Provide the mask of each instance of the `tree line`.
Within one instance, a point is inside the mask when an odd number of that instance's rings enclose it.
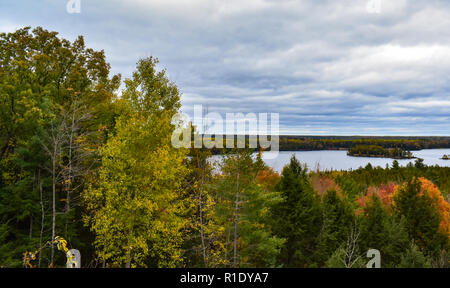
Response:
[[[158,69],[158,60],[151,57],[139,60],[131,77],[122,81],[120,75],[110,75],[110,65],[106,62],[104,52],[86,48],[82,36],[72,42],[59,38],[57,33],[38,28],[22,28],[12,33],[0,35],[0,267],[64,267],[65,257],[58,249],[76,248],[82,252],[82,267],[363,267],[367,261],[364,255],[370,247],[381,251],[382,267],[447,267],[449,244],[449,168],[425,166],[421,161],[407,167],[367,167],[352,171],[310,172],[295,156],[279,175],[263,163],[260,153],[255,155],[251,149],[238,149],[224,152],[222,160],[217,163],[210,162],[211,151],[206,149],[175,149],[170,142],[175,127],[171,120],[181,107],[179,89],[168,78],[165,70]]]
[[[406,151],[400,148],[384,148],[380,146],[374,145],[359,145],[349,149],[347,155],[351,156],[362,157],[378,157],[398,159],[410,159],[414,157],[410,151]]]
[[[338,150],[342,149],[346,150],[354,148],[358,146],[378,146],[387,149],[400,149],[405,151],[409,151],[425,149],[450,148],[450,137],[381,137],[377,136],[369,137],[347,136],[348,137],[338,136],[333,137],[327,136],[280,136],[280,151],[287,151],[314,150]]]

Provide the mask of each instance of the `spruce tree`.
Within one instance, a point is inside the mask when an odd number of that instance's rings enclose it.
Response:
[[[286,267],[305,267],[314,263],[312,257],[315,251],[317,238],[320,232],[321,218],[320,202],[311,185],[307,172],[307,168],[301,165],[294,155],[291,159],[289,164],[283,169],[281,179],[275,189],[279,191],[284,201],[277,205],[274,212],[276,224],[276,232],[278,236],[287,239],[279,259],[280,263]]]

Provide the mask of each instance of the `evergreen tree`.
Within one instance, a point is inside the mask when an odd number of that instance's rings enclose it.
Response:
[[[409,250],[408,248],[404,254],[401,258],[401,262],[397,265],[397,268],[431,268],[431,259],[425,256],[418,248],[415,244],[411,244]]]
[[[394,210],[396,215],[405,217],[406,222],[406,226],[409,236],[418,247],[425,255],[433,257],[438,255],[440,250],[444,248],[448,243],[448,236],[439,232],[440,220],[439,212],[436,208],[435,199],[431,198],[428,194],[421,191],[421,182],[416,178],[415,178],[398,188],[398,190],[393,199],[394,205]]]
[[[304,267],[313,264],[312,257],[315,251],[317,237],[320,231],[321,219],[320,201],[311,186],[306,167],[301,165],[294,155],[289,162],[291,163],[283,169],[281,179],[275,189],[281,192],[284,201],[280,203],[274,208],[274,214],[276,218],[276,232],[278,236],[287,239],[279,259],[280,263],[287,267]]]
[[[31,31],[28,27],[7,34],[0,34],[0,198],[0,217],[5,225],[5,242],[0,244],[0,265],[17,266],[23,252],[28,249],[38,248],[50,240],[51,251],[43,250],[39,257],[39,264],[56,264],[53,241],[57,235],[63,235],[69,239],[71,243],[82,249],[79,237],[82,227],[77,219],[81,213],[79,197],[86,176],[96,157],[90,153],[86,153],[89,145],[91,149],[99,133],[98,128],[104,125],[119,77],[109,78],[109,67],[102,52],[92,50],[85,47],[83,37],[79,37],[73,42],[58,37],[57,32],[50,32],[39,27]],[[6,259],[17,259],[12,262]]]
[[[281,200],[277,193],[265,190],[263,186],[257,183],[257,176],[259,171],[265,168],[259,154],[255,161],[252,157],[252,152],[248,149],[234,151],[223,159],[221,174],[217,180],[216,188],[217,206],[216,214],[221,224],[225,229],[223,242],[226,246],[226,254],[227,266],[238,267],[274,267],[279,253],[284,240],[274,235],[270,224],[272,216],[271,208]]]
[[[362,251],[367,251],[370,249],[376,249],[380,251],[381,255],[382,267],[393,267],[399,263],[403,254],[404,253],[409,242],[408,236],[404,224],[405,221],[389,215],[377,194],[373,194],[368,201],[361,219],[361,245]]]
[[[337,194],[336,190],[329,190],[323,197],[322,201],[323,221],[318,241],[318,249],[315,256],[321,265],[342,245],[346,242],[349,234],[353,225],[355,225],[355,221],[351,204],[342,196]]]

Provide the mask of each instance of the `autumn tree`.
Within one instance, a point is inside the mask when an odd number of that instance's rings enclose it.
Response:
[[[64,233],[76,242],[76,236],[74,224],[75,214],[71,208],[81,203],[73,197],[82,190],[85,174],[96,157],[83,158],[83,162],[76,160],[85,154],[85,145],[80,144],[82,135],[92,134],[91,140],[96,137],[98,127],[106,119],[101,115],[108,114],[109,109],[103,109],[110,105],[119,78],[109,79],[109,64],[106,63],[103,51],[95,51],[85,47],[83,37],[79,37],[73,42],[59,37],[57,32],[50,32],[39,27],[31,30],[27,27],[11,33],[0,35],[0,168],[3,179],[0,194],[8,200],[2,203],[9,206],[13,200],[12,193],[18,194],[17,189],[21,190],[20,200],[13,205],[20,204],[17,209],[0,209],[0,215],[20,231],[25,231],[22,227],[27,226],[28,246],[54,239],[56,234]],[[6,239],[26,239],[9,228]],[[48,262],[53,263],[54,248],[52,244]],[[15,218],[14,214],[22,216],[11,222]],[[87,138],[83,143],[91,145]],[[28,205],[23,205],[19,201],[26,201]],[[103,105],[102,112],[96,110]]]
[[[417,247],[426,255],[432,257],[439,255],[440,251],[448,246],[449,237],[448,230],[448,214],[449,208],[448,203],[443,199],[438,190],[425,179],[413,178],[412,180],[399,187],[394,195],[393,202],[394,211],[397,215],[402,216],[406,219],[406,225],[409,236]]]
[[[366,251],[370,249],[375,249],[379,250],[382,256],[382,267],[395,267],[401,260],[401,258],[406,251],[409,244],[409,240],[405,225],[405,221],[402,217],[400,219],[389,214],[388,207],[382,205],[383,203],[378,194],[371,194],[367,199],[361,216],[360,214],[361,228],[361,241],[360,245],[363,251]]]
[[[217,165],[211,159],[211,150],[206,148],[192,148],[186,161],[189,172],[186,176],[185,181],[185,185],[186,193],[190,200],[192,213],[192,217],[188,236],[183,245],[186,257],[186,264],[190,267],[220,267],[228,263],[225,258],[226,248],[223,242],[224,236],[224,227],[220,222],[216,214],[217,203],[217,199],[213,189],[215,176],[214,170],[217,169]]]
[[[102,163],[98,178],[86,192],[86,201],[92,215],[87,220],[96,236],[95,244],[99,258],[112,266],[137,267],[175,267],[182,262],[182,247],[184,231],[188,224],[188,218],[184,215],[187,211],[182,183],[187,171],[183,164],[187,150],[172,148],[171,138],[174,127],[171,123],[172,118],[180,109],[180,95],[176,86],[169,81],[164,70],[157,71],[157,60],[151,57],[139,61],[132,78],[125,81],[126,87],[122,94],[124,111],[116,121],[115,134],[109,138],[106,144],[101,150]]]

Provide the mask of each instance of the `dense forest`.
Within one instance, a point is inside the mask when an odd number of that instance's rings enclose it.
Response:
[[[328,150],[373,150],[364,152],[363,154],[375,156],[380,155],[386,156],[390,158],[410,158],[408,151],[414,151],[426,149],[450,148],[450,137],[427,137],[375,136],[320,136],[297,136],[279,135],[279,151],[305,151]],[[223,153],[223,149],[214,148],[210,149],[214,155]],[[225,143],[227,135],[221,135],[224,144],[221,146],[226,147]],[[245,140],[247,146],[249,142],[248,135]],[[215,141],[215,136],[213,135],[210,137]],[[259,148],[257,148],[253,150],[257,152]],[[259,142],[257,142],[257,146],[259,147]]]
[[[450,137],[413,137],[383,136],[385,137],[375,136],[370,137],[350,136],[280,136],[280,151],[287,151],[312,150],[329,150],[350,149],[359,146],[379,146],[386,149],[396,148],[401,149],[406,151],[426,149],[446,148],[450,148]]]
[[[449,267],[450,229],[450,168],[424,165],[422,160],[401,168],[395,160],[392,167],[366,167],[351,171],[310,171],[295,156],[279,175],[249,149],[226,151],[218,164],[208,161],[212,153],[209,149],[176,149],[170,144],[174,128],[171,119],[181,109],[180,92],[164,71],[158,69],[158,60],[151,57],[139,60],[132,77],[122,81],[120,74],[112,76],[104,52],[87,49],[82,36],[71,42],[41,28],[24,28],[12,33],[0,34],[0,267],[64,267],[66,258],[63,252],[66,248],[77,248],[81,253],[81,267],[365,267],[367,249],[378,249],[381,253],[381,267]],[[374,144],[385,141],[383,145],[408,149],[430,148],[450,140],[374,140]],[[294,139],[293,145],[333,143],[339,148],[342,141],[354,145],[362,140],[310,140]]]
[[[398,159],[410,159],[414,157],[410,151],[405,151],[400,148],[384,148],[380,146],[374,145],[359,145],[349,149],[347,155],[351,156],[364,157],[378,157]]]

